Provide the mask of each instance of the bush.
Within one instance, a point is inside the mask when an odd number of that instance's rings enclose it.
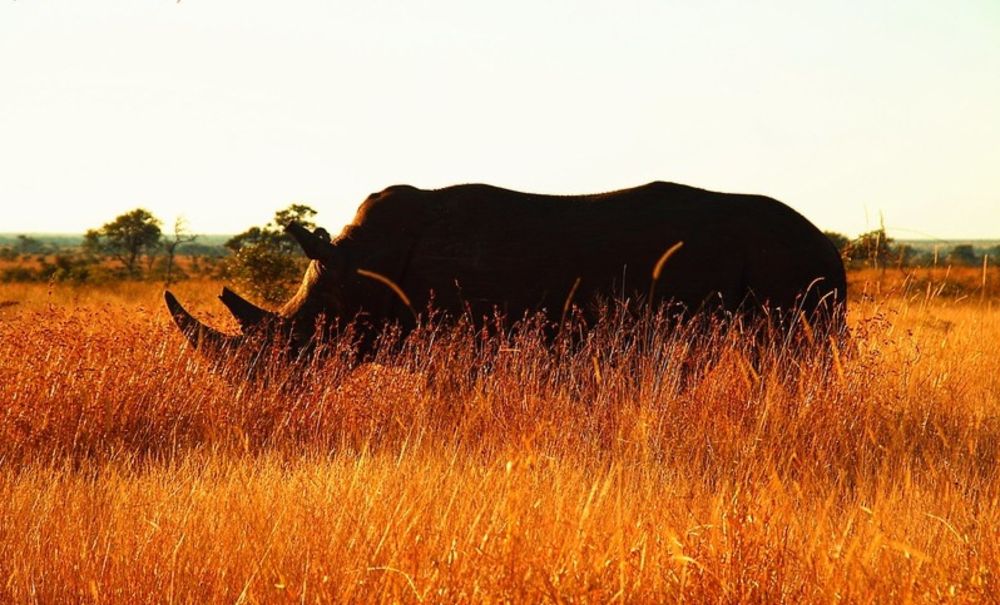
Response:
[[[294,240],[283,231],[285,227],[293,221],[308,227],[314,227],[311,219],[317,212],[306,205],[294,204],[276,213],[274,219],[263,227],[254,227],[232,238],[224,245],[234,253],[224,263],[221,277],[233,280],[242,290],[271,304],[278,304],[287,300],[300,280],[308,261],[300,252]]]

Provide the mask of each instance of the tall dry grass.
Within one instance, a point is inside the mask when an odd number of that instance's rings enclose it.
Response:
[[[1000,587],[1000,485],[995,471],[1000,445],[1000,367],[993,343],[1000,341],[1000,311],[989,298],[914,297],[886,287],[852,306],[852,335],[834,360],[777,349],[761,355],[739,334],[676,332],[661,324],[609,319],[575,348],[549,347],[536,331],[472,345],[479,336],[463,329],[427,331],[378,363],[351,370],[337,354],[296,374],[279,369],[255,383],[224,375],[187,349],[161,307],[159,289],[135,284],[129,291],[1,286],[0,331],[0,599],[7,601],[321,602],[614,601],[813,602],[990,601]],[[182,296],[215,325],[225,324],[208,283],[188,283]]]

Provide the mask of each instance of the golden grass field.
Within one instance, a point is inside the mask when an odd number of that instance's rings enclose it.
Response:
[[[969,270],[907,278],[871,271],[852,275],[851,336],[831,362],[774,349],[752,365],[748,342],[735,335],[662,334],[662,326],[600,326],[578,352],[546,347],[533,334],[494,344],[491,371],[475,374],[471,336],[459,330],[421,334],[393,358],[350,371],[336,354],[295,376],[279,371],[256,383],[227,376],[190,351],[163,309],[160,285],[140,283],[90,287],[0,284],[0,602],[358,602],[732,602],[791,603],[996,602],[1000,596],[1000,354],[1000,302],[995,271],[978,291],[980,272]],[[199,316],[222,328],[234,328],[215,299],[220,284],[190,280],[175,289]],[[439,368],[435,381],[426,380],[426,367]],[[682,358],[695,373],[681,379]],[[636,349],[643,337],[659,344]]]

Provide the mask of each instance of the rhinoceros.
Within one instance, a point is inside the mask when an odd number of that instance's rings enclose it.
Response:
[[[655,182],[609,193],[559,196],[524,193],[481,184],[467,184],[431,190],[396,185],[367,197],[350,223],[332,240],[326,231],[292,224],[287,229],[311,261],[296,294],[278,312],[264,311],[225,287],[220,299],[236,318],[244,334],[230,337],[199,323],[166,291],[166,303],[177,325],[193,342],[235,347],[252,334],[283,334],[292,352],[301,352],[329,331],[317,332],[317,326],[359,322],[370,333],[395,323],[405,332],[415,325],[415,314],[430,307],[447,316],[466,314],[476,322],[502,315],[514,321],[539,311],[553,325],[562,319],[570,302],[583,308],[590,321],[597,320],[595,299],[614,299],[645,307],[669,303],[690,313],[704,311],[750,317],[804,318],[830,326],[841,325],[846,309],[846,273],[838,250],[821,231],[790,207],[769,197],[715,192],[668,182]]]

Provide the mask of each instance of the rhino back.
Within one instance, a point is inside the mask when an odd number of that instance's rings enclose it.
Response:
[[[398,282],[418,308],[426,305],[432,291],[435,305],[447,310],[489,313],[495,307],[514,317],[537,309],[560,310],[578,279],[574,300],[582,304],[601,296],[636,299],[649,293],[653,268],[666,249],[681,241],[684,246],[667,262],[655,286],[658,297],[673,299],[695,309],[710,299],[734,309],[751,291],[764,302],[787,305],[819,273],[830,273],[822,248],[826,239],[808,221],[780,202],[764,197],[717,193],[676,184],[658,182],[630,189],[594,195],[560,196],[529,194],[483,185],[465,185],[430,191],[404,187],[392,188],[372,197],[362,207],[353,234],[364,243],[363,258]]]

